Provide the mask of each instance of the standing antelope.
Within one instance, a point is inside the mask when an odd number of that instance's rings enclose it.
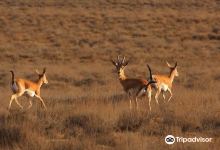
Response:
[[[46,68],[44,68],[42,75],[37,69],[36,72],[39,76],[39,78],[37,82],[34,82],[24,79],[21,78],[15,79],[14,72],[12,71],[10,71],[12,75],[11,89],[13,93],[13,96],[12,94],[11,99],[9,105],[9,110],[11,107],[11,105],[14,99],[19,106],[19,107],[23,109],[23,106],[19,103],[17,99],[25,93],[31,97],[36,97],[40,100],[43,105],[45,109],[47,109],[43,99],[41,98],[40,94],[40,90],[41,86],[45,83],[46,85],[48,82],[48,81],[46,77]],[[32,100],[29,100],[30,106],[29,104],[28,109],[32,107]]]
[[[172,95],[173,95],[171,90],[172,88],[172,84],[174,80],[174,77],[177,76],[178,76],[177,66],[177,62],[176,61],[175,66],[171,66],[168,62],[166,62],[168,66],[170,69],[170,73],[167,77],[167,75],[153,75],[153,79],[157,82],[155,84],[151,86],[152,88],[156,89],[156,92],[155,99],[158,105],[158,98],[161,92],[162,92],[163,98],[165,101],[165,93],[167,90],[170,94],[170,98],[169,96],[168,103],[172,97]],[[151,89],[149,92],[151,93]]]
[[[144,79],[128,78],[125,75],[124,70],[128,63],[128,61],[125,61],[125,56],[121,61],[119,55],[117,61],[112,60],[113,65],[115,66],[118,73],[119,79],[120,82],[124,90],[128,95],[130,102],[130,110],[132,107],[132,99],[135,98],[135,103],[137,110],[138,108],[138,97],[141,96],[146,93],[146,89],[147,90],[149,85],[157,82],[153,81],[150,67],[147,64],[149,71],[150,75],[149,82],[148,81]],[[150,99],[149,100],[149,108],[151,111]],[[151,98],[151,95],[148,95],[148,97]]]

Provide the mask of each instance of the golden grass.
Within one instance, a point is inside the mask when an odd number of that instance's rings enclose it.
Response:
[[[20,0],[16,1],[7,0],[0,3],[0,64],[0,101],[0,149],[7,150],[15,149],[30,150],[62,150],[106,149],[125,150],[166,149],[217,149],[220,145],[220,110],[219,91],[220,87],[219,64],[220,53],[219,40],[220,28],[219,3],[214,0],[186,1],[176,0],[153,1],[143,0],[132,1],[124,0],[117,1],[109,0],[83,1],[79,0],[57,1],[53,0],[39,1]],[[147,62],[152,68],[153,73],[167,74],[168,72],[165,62],[167,60],[171,63],[178,61],[179,78],[175,78],[173,90],[174,95],[169,103],[163,101],[161,95],[158,106],[152,98],[152,112],[149,114],[148,101],[146,97],[139,100],[141,106],[139,111],[129,111],[129,102],[118,80],[114,67],[109,60],[119,55],[125,55],[130,61],[125,73],[130,77],[147,77]],[[14,69],[16,77],[23,77],[34,80],[38,77],[34,73],[35,68],[41,69],[47,66],[48,85],[42,87],[42,94],[49,111],[45,111],[38,100],[34,99],[33,108],[29,110],[20,110],[14,102],[9,112],[7,108],[11,95],[9,85],[11,79],[9,70]],[[183,144],[177,143],[171,146],[165,144],[164,137],[168,134],[189,137],[198,136],[215,138],[212,143],[187,143]],[[28,105],[26,96],[18,99],[26,109]]]

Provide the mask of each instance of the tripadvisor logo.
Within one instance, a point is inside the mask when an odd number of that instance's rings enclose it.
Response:
[[[212,142],[212,140],[213,138],[196,137],[187,138],[183,137],[177,137],[179,136],[174,137],[173,135],[167,135],[165,138],[165,143],[171,145],[169,144],[174,144],[176,142],[184,143],[188,142],[191,143],[204,142],[202,143]]]
[[[165,138],[165,142],[170,145],[170,144],[174,144],[175,140],[175,137],[172,135],[167,135]]]

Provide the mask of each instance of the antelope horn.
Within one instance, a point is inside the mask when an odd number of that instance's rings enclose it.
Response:
[[[124,55],[122,62],[123,64],[125,60],[125,56]]]
[[[119,54],[117,58],[118,60],[118,62],[120,58]]]

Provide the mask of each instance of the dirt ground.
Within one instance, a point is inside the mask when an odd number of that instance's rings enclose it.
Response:
[[[7,150],[74,150],[95,149],[100,150],[111,149],[117,150],[176,149],[181,150],[210,149],[217,150],[220,146],[220,34],[220,2],[215,0],[112,0],[5,0],[0,2],[0,112],[0,149]],[[159,99],[159,106],[152,98],[152,111],[149,112],[147,96],[140,99],[140,111],[129,111],[129,101],[118,79],[117,73],[110,60],[115,59],[118,55],[125,56],[130,60],[125,72],[128,77],[146,79],[148,75],[147,64],[151,66],[153,74],[169,74],[169,70],[166,64],[166,60],[172,64],[178,61],[178,68],[179,76],[175,78],[173,85],[173,97],[169,103],[163,101],[162,95]],[[39,100],[34,97],[32,109],[26,110],[29,104],[28,98],[24,96],[19,98],[20,103],[25,107],[23,111],[13,102],[11,111],[7,110],[11,94],[10,85],[11,79],[10,70],[15,71],[15,76],[34,80],[38,78],[35,69],[42,71],[44,67],[48,68],[46,73],[49,84],[42,86],[41,94],[49,110],[44,110]],[[214,140],[210,143],[176,143],[168,146],[163,140],[168,134],[185,137],[210,137]]]

